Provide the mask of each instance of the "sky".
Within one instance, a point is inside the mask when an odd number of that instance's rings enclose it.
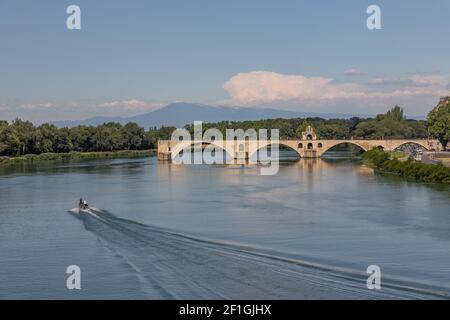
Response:
[[[19,117],[37,122],[87,118],[93,116],[128,116],[148,112],[177,101],[227,106],[268,107],[295,111],[362,114],[379,114],[398,103],[411,116],[425,116],[441,96],[450,94],[450,0],[423,1],[413,0],[348,0],[344,1],[242,0],[94,0],[44,0],[38,1],[0,0],[0,119],[10,120]],[[67,7],[73,3],[81,7],[81,30],[70,30],[66,28]],[[369,30],[366,25],[367,6],[377,4],[381,10],[381,30]]]

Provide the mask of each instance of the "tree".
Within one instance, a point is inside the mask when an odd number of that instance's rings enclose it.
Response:
[[[310,125],[308,121],[306,121],[306,120],[302,122],[297,128],[295,132],[297,138],[301,138],[302,137],[302,133],[306,131],[306,128]]]
[[[71,139],[70,141],[70,136],[69,131],[67,128],[63,128],[56,131],[56,135],[54,136],[53,151],[57,153],[65,153],[69,152],[73,150],[73,145]]]
[[[9,126],[8,122],[4,120],[0,120],[0,130],[1,130]]]
[[[54,139],[57,133],[58,129],[56,126],[49,124],[43,124],[37,128],[38,131],[36,139],[36,144],[35,148],[37,151],[35,152],[39,154],[42,153],[47,153],[54,152]]]
[[[15,130],[17,137],[19,140],[19,146],[18,153],[19,155],[23,155],[29,152],[33,147],[32,148],[33,138],[33,134],[35,129],[32,123],[28,121],[21,121],[23,120],[16,118],[18,119],[14,120],[11,126]]]
[[[150,128],[145,134],[143,142],[143,148],[146,149],[153,149],[157,147],[157,145],[159,130],[155,128]]]
[[[174,130],[176,130],[176,127],[168,127],[162,126],[159,130],[159,135],[158,133],[159,139],[163,140],[167,140],[171,139],[171,136]],[[193,131],[193,128],[192,129]]]
[[[385,119],[390,119],[394,121],[400,122],[405,120],[406,119],[403,108],[402,108],[397,105],[396,106],[389,110],[384,116]]]
[[[345,127],[336,123],[331,123],[329,124],[325,123],[321,123],[317,128],[317,132],[318,136],[322,139],[343,139],[348,137],[348,129]]]
[[[93,147],[92,138],[95,132],[95,128],[88,126],[78,126],[70,129],[69,131],[70,139],[73,145],[73,150],[81,152],[93,151]]]
[[[355,129],[354,134],[357,138],[361,138],[374,139],[379,138],[379,125],[377,121],[368,121],[364,122],[359,122]]]
[[[144,134],[145,132],[143,128],[138,126],[138,124],[129,122],[122,129],[122,136],[124,141],[124,145],[127,150],[133,150],[140,149],[144,140]]]
[[[445,150],[447,149],[447,146],[450,140],[450,98],[442,99],[440,103],[428,114],[428,128],[430,135],[439,140]]]
[[[8,149],[8,144],[7,144],[5,139],[4,138],[6,135],[4,131],[8,128],[9,125],[7,121],[1,120],[0,123],[0,155],[6,154],[6,150]]]
[[[121,130],[122,130],[122,126],[118,123],[105,123],[105,124],[98,126],[93,134],[92,139],[93,147],[95,151],[108,151],[119,150],[123,148],[124,141]]]
[[[427,136],[425,123],[423,122],[412,120],[406,120],[403,109],[398,106],[396,106],[383,114],[377,115],[375,119],[368,119],[357,124],[354,131],[354,136],[370,139],[397,139],[420,138],[424,138]]]
[[[10,126],[5,126],[7,127],[3,127],[0,131],[0,154],[8,155],[9,156],[13,156],[18,155],[20,151],[20,147],[21,143],[18,135],[14,128]]]

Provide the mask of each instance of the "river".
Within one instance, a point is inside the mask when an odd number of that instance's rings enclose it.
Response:
[[[284,160],[276,176],[260,176],[258,166],[238,166],[178,165],[160,162],[153,157],[137,159],[112,159],[22,166],[0,170],[0,299],[7,299],[268,299],[412,299],[449,298],[450,291],[450,187],[446,186],[402,181],[394,178],[378,176],[355,160],[341,159]],[[81,290],[67,290],[66,284],[68,265],[78,265],[81,270]],[[367,268],[375,264],[381,269],[381,290],[370,290],[366,288]],[[82,195],[96,208],[96,214],[75,215],[70,212]]]

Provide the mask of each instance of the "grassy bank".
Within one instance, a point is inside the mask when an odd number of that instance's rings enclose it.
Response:
[[[433,165],[435,164],[425,164],[409,159],[405,161],[400,161],[395,155],[376,149],[364,153],[362,157],[365,164],[375,169],[375,171],[379,173],[396,175],[408,179],[426,182],[433,182],[450,183],[450,169],[441,164]]]
[[[156,150],[125,150],[123,151],[95,152],[81,152],[59,153],[45,153],[37,155],[33,154],[17,157],[5,157],[7,156],[0,157],[0,166],[5,165],[21,163],[32,163],[46,161],[55,161],[74,160],[91,159],[114,158],[141,157],[146,157],[151,156],[156,154]]]
[[[450,166],[450,152],[439,152],[441,153],[431,154],[431,158],[442,163],[446,166]]]

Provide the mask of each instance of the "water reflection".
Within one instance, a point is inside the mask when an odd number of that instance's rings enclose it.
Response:
[[[329,157],[322,159],[292,159],[293,155],[283,151],[278,174],[274,176],[260,176],[260,165],[178,165],[168,162],[158,162],[156,158],[104,160],[36,164],[8,169],[0,178],[1,205],[0,210],[0,281],[3,292],[15,293],[15,297],[42,297],[42,291],[54,297],[63,297],[68,293],[59,289],[64,280],[53,278],[66,266],[74,261],[84,266],[88,283],[94,283],[81,297],[100,297],[108,290],[116,297],[130,297],[140,289],[147,294],[152,273],[136,275],[130,265],[139,265],[142,270],[151,270],[154,252],[151,243],[157,243],[159,256],[168,258],[162,261],[178,273],[184,270],[174,265],[178,252],[194,246],[183,242],[177,248],[180,238],[164,234],[164,242],[154,231],[170,229],[191,237],[213,239],[215,243],[233,243],[268,252],[277,257],[290,257],[311,264],[316,263],[326,266],[328,271],[343,268],[364,272],[368,264],[378,264],[387,278],[406,281],[422,288],[431,287],[450,293],[450,186],[407,182],[397,178],[376,175],[356,158]],[[84,224],[68,218],[66,211],[75,205],[80,195],[86,196],[96,206],[114,214],[113,228],[91,220],[86,231]],[[186,267],[199,281],[206,281],[201,264],[197,265],[185,251]],[[238,271],[226,274],[245,284],[245,277],[239,278],[251,265],[247,260]],[[335,287],[320,293],[310,288],[318,297],[336,298],[340,289]],[[136,222],[149,226],[122,235],[122,228],[129,228]],[[206,261],[218,261],[206,255],[209,249],[202,246],[197,253]],[[276,288],[277,282],[272,282],[273,290],[291,290],[285,279],[283,288]],[[327,275],[314,275],[319,287]],[[362,297],[365,293],[350,291],[349,297]],[[135,232],[142,238],[150,237],[148,243],[135,238]],[[257,272],[267,272],[262,265],[258,263]],[[121,265],[123,257],[135,259]],[[41,284],[32,279],[42,279]],[[109,277],[101,277],[103,271]],[[101,264],[102,271],[96,271]]]

